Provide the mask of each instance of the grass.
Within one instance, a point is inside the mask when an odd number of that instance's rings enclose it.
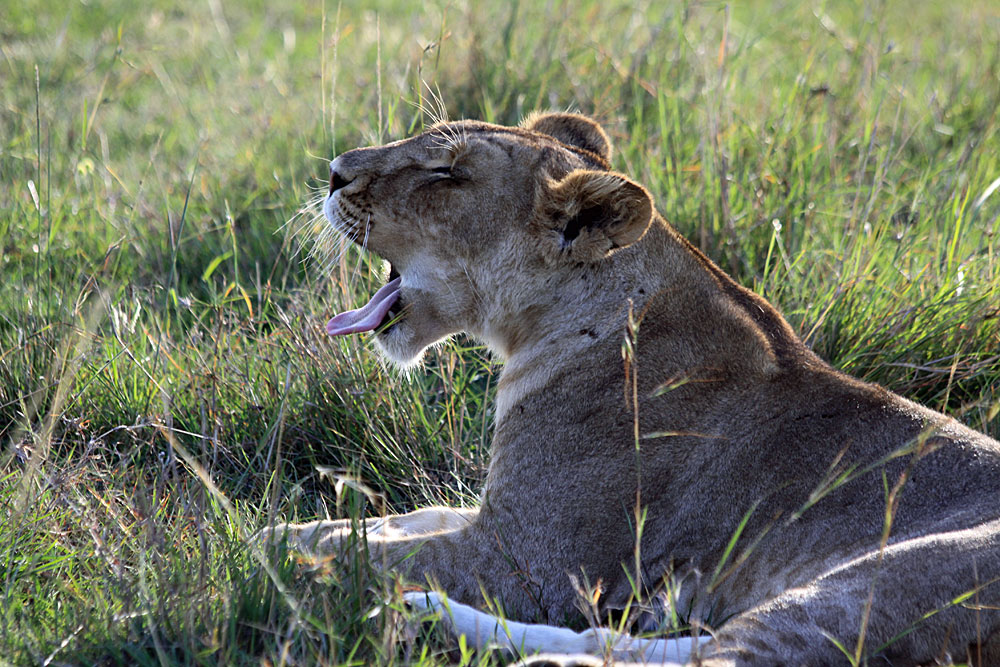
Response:
[[[421,629],[401,624],[395,585],[359,564],[349,570],[295,559],[265,559],[248,545],[249,536],[269,521],[404,510],[433,502],[472,504],[488,461],[489,399],[498,369],[475,344],[462,338],[432,353],[425,369],[406,377],[384,369],[363,337],[329,341],[321,327],[331,312],[369,292],[372,266],[353,253],[332,268],[304,258],[283,227],[324,183],[325,161],[338,151],[419,131],[428,90],[439,91],[451,114],[511,124],[532,109],[573,107],[603,120],[616,146],[615,165],[650,187],[662,213],[736,278],[774,301],[811,345],[835,365],[1000,436],[1000,191],[1000,15],[992,3],[718,3],[633,7],[633,3],[436,3],[426,8],[391,0],[374,11],[352,3],[28,2],[5,5],[0,36],[0,656],[15,664],[312,664],[421,663],[460,661]]]

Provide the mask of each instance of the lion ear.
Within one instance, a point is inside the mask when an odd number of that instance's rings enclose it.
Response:
[[[611,158],[611,145],[607,135],[601,126],[589,117],[578,114],[559,112],[536,112],[530,114],[521,124],[523,128],[551,136],[568,145],[582,148],[595,154],[608,163]]]
[[[643,236],[651,223],[653,214],[652,198],[646,189],[622,175],[613,172],[577,170],[550,185],[544,199],[542,215],[550,236],[554,237],[560,254],[568,254],[573,261],[592,262],[602,259],[615,250],[632,244]]]

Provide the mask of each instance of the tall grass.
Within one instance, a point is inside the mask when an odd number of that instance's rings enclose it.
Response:
[[[837,366],[952,414],[996,436],[1000,433],[1000,267],[997,259],[1000,162],[1000,17],[992,3],[749,3],[736,5],[635,3],[381,4],[377,12],[354,3],[110,2],[99,3],[8,2],[0,29],[0,655],[15,663],[433,663],[476,658],[448,652],[419,627],[401,624],[395,585],[366,567],[260,556],[249,537],[267,522],[403,510],[433,502],[472,504],[488,460],[489,396],[499,369],[465,338],[433,352],[424,370],[405,377],[383,367],[364,338],[329,340],[320,326],[330,314],[373,288],[373,265],[352,251],[331,269],[305,259],[283,227],[323,185],[325,163],[336,151],[420,130],[428,91],[439,92],[451,114],[511,124],[535,108],[576,108],[602,119],[616,144],[615,165],[649,186],[663,214],[734,276],[774,301],[815,349]]]

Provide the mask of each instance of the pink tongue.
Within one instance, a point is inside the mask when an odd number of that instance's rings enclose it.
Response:
[[[341,335],[374,330],[382,320],[391,307],[399,299],[401,278],[397,277],[382,287],[364,307],[338,314],[329,321],[326,328],[328,335]]]

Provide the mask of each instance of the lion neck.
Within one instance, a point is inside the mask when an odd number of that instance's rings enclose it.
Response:
[[[528,324],[498,345],[490,344],[506,361],[498,386],[495,419],[499,425],[512,407],[576,367],[580,358],[620,358],[629,319],[639,322],[638,341],[647,365],[655,366],[657,376],[683,375],[696,368],[725,368],[745,378],[767,377],[789,363],[819,362],[800,342],[779,314],[761,298],[739,286],[657,215],[644,238],[562,285],[557,296],[558,306],[529,310]]]

